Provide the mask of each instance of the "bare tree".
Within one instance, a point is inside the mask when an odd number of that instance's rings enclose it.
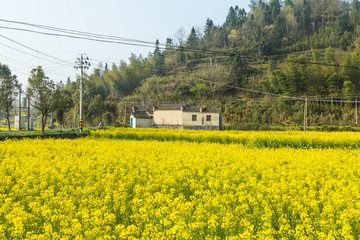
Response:
[[[184,28],[185,27],[181,27],[175,34],[174,37],[176,41],[176,43],[178,46],[182,46],[185,42],[186,36],[186,32]]]

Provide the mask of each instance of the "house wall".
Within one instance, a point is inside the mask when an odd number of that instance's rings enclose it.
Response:
[[[136,121],[136,128],[149,128],[153,127],[153,119],[137,118]]]
[[[132,116],[131,115],[130,122],[132,118],[133,123],[132,127],[135,128],[149,128],[153,127],[153,119],[141,118],[136,118]]]
[[[182,112],[181,110],[165,110],[167,111],[160,110],[156,110],[153,115],[154,123],[157,127],[168,126],[173,126],[173,128],[180,128],[177,126],[181,126],[183,125]],[[168,128],[170,127],[165,127]]]
[[[219,130],[223,124],[222,113],[197,112],[184,112],[180,110],[156,110],[153,114],[153,118],[151,119],[139,118],[137,119],[132,116],[133,120],[133,128],[150,128],[152,127],[157,128],[180,129],[198,129],[215,130]],[[192,116],[196,115],[197,117],[196,121],[193,121]],[[210,115],[212,120],[207,121],[207,116]]]
[[[184,129],[200,129],[215,130],[219,130],[222,123],[221,114],[219,113],[199,112],[183,112],[183,119]],[[193,121],[192,116],[194,115],[198,116],[197,117],[196,121]],[[211,115],[211,121],[207,121],[207,115]]]

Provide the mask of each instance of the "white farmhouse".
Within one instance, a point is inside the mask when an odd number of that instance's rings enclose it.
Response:
[[[217,130],[221,129],[223,122],[223,118],[222,113],[220,108],[214,108],[198,107],[179,104],[160,104],[152,108],[143,106],[141,107],[138,106],[133,108],[133,113],[131,114],[130,121],[132,128],[148,128],[150,127],[155,128],[182,129],[196,129]]]
[[[153,119],[153,109],[152,107],[144,106],[135,106],[134,108],[133,106],[133,111],[131,115],[130,116],[130,123],[131,127],[136,128],[152,128],[154,124]]]

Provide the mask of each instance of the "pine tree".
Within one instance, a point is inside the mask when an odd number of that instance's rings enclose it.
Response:
[[[214,23],[213,22],[209,17],[206,22],[204,33],[206,37],[207,35],[207,37],[210,36],[211,33],[214,26]]]
[[[197,48],[199,39],[198,38],[194,27],[192,27],[190,34],[187,40],[187,44],[189,48],[193,49]]]
[[[165,57],[163,53],[161,51],[159,47],[159,41],[157,38],[156,42],[156,46],[153,55],[154,55],[155,69],[155,74],[159,76],[164,76],[166,73],[165,61]]]

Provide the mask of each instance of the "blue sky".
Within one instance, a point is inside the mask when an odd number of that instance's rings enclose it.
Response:
[[[207,18],[211,19],[218,25],[224,23],[229,7],[237,5],[248,10],[249,0],[184,0],[180,1],[156,0],[151,1],[141,0],[105,0],[101,1],[69,0],[54,1],[48,0],[0,0],[0,19],[18,21],[88,32],[122,37],[154,42],[157,38],[161,43],[165,43],[167,37],[174,38],[175,33],[182,27],[188,35],[193,25],[201,30],[204,26]],[[39,65],[43,66],[47,75],[56,82],[65,81],[69,76],[73,81],[79,72],[70,66],[76,59],[80,53],[86,53],[92,60],[92,66],[98,66],[99,61],[118,64],[122,60],[127,61],[131,54],[147,56],[148,52],[152,52],[153,48],[138,47],[115,44],[100,43],[82,40],[63,38],[11,30],[0,28],[0,62],[9,66],[12,71],[25,86],[31,69]],[[59,64],[49,61],[44,61],[49,58],[35,51],[47,54],[65,61],[68,64]],[[7,23],[0,21],[0,26],[25,28],[24,26]],[[9,40],[10,38],[34,50],[28,49]],[[39,56],[34,57],[28,54]]]

